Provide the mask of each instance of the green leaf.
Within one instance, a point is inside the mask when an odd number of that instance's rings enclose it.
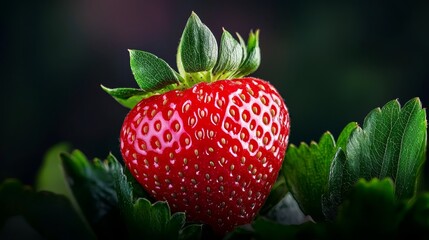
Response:
[[[370,179],[374,177],[381,178],[389,177],[394,180],[396,187],[396,195],[399,199],[412,198],[416,191],[417,180],[425,159],[424,152],[426,148],[427,134],[427,125],[425,109],[422,109],[421,102],[417,97],[407,102],[402,108],[397,100],[390,101],[382,109],[378,108],[369,113],[364,122],[362,129],[358,129],[353,135],[350,140],[346,150],[347,161],[351,167],[352,174],[366,179]]]
[[[241,36],[239,33],[236,33],[238,39],[241,47],[242,49],[242,56],[241,60],[242,58],[240,65],[246,60],[248,55],[246,42],[245,41]]]
[[[167,202],[157,202],[153,204],[148,200],[144,198],[140,198],[133,204],[134,216],[133,220],[134,225],[134,229],[137,234],[141,236],[145,236],[151,239],[159,238],[160,239],[177,239],[179,229],[184,225],[185,215],[183,214],[177,216],[182,219],[176,219],[173,221]],[[149,227],[140,227],[142,226],[151,226]]]
[[[165,61],[150,53],[138,50],[129,50],[130,56],[130,64],[132,72],[136,81],[138,85],[142,90],[147,92],[154,91],[161,89],[171,84],[179,83],[179,76]]]
[[[50,148],[45,154],[42,164],[37,174],[35,181],[35,186],[34,186],[37,191],[48,191],[66,196],[70,201],[77,213],[79,213],[83,218],[83,213],[70,188],[63,168],[60,155],[70,150],[70,145],[67,143],[58,143]]]
[[[348,143],[350,137],[358,127],[358,123],[356,122],[349,122],[351,123],[347,124],[341,132],[337,140],[336,144],[336,148],[339,149],[339,148],[346,149],[346,147]]]
[[[0,184],[0,227],[9,217],[20,215],[40,234],[47,239],[96,239],[95,235],[85,221],[75,210],[69,200],[65,196],[45,191],[36,192],[31,187],[23,185],[20,181],[13,179],[9,179]]]
[[[186,226],[179,231],[179,240],[197,240],[201,239],[202,235],[202,224],[191,224],[187,226]]]
[[[322,195],[325,191],[329,174],[329,169],[335,149],[335,142],[331,134],[327,132],[321,138],[318,144],[316,142],[312,142],[309,147],[306,143],[301,143],[298,149],[294,144],[289,146],[284,163],[283,170],[289,189],[305,214],[311,215],[316,221],[323,219],[320,202]]]
[[[107,158],[108,163],[111,168],[111,172],[114,183],[115,190],[117,195],[118,201],[119,206],[124,209],[128,211],[132,212],[131,207],[132,209],[133,202],[140,198],[144,198],[152,200],[146,192],[135,179],[132,175],[127,168],[123,168],[122,166],[113,154],[109,154]]]
[[[115,99],[118,102],[123,106],[127,108],[131,109],[144,98],[146,98],[146,92],[140,89],[128,88],[117,88],[113,89],[105,87],[101,85],[102,89]]]
[[[237,71],[241,63],[243,56],[243,50],[238,41],[234,39],[230,33],[223,28],[223,32],[220,46],[219,57],[216,66],[214,67],[213,74],[215,75],[214,79],[229,79],[230,75]]]
[[[255,233],[254,233],[253,229],[250,228],[250,224],[246,225],[245,225],[237,227],[232,231],[226,234],[222,239],[225,240],[248,240],[256,238],[254,237]]]
[[[410,200],[397,199],[395,191],[395,185],[391,178],[381,179],[374,178],[369,181],[360,178],[353,186],[345,197],[343,202],[339,207],[338,215],[333,223],[329,225],[330,238],[341,239],[347,239],[352,235],[354,239],[407,239],[411,236],[421,236],[416,239],[426,239],[429,233],[429,192],[421,194]]]
[[[338,138],[338,143],[337,145],[331,133],[327,132],[320,138],[319,143],[311,142],[310,145],[303,143],[298,147],[292,144],[288,148],[284,163],[282,169],[289,190],[297,201],[305,214],[311,215],[314,220],[323,220],[324,216],[322,210],[322,195],[327,191],[330,168],[333,159],[337,150],[340,146],[344,146],[347,141],[348,136],[356,129],[357,125],[354,121],[345,127]]]
[[[351,173],[349,163],[346,159],[346,155],[342,148],[339,148],[336,153],[331,165],[330,170],[327,186],[327,190],[323,193],[322,198],[322,212],[326,219],[333,220],[337,215],[337,209],[340,204],[344,201],[345,196],[350,190],[354,185],[356,181],[356,176],[352,176]]]
[[[243,58],[238,70],[234,73],[233,77],[235,78],[239,78],[245,76],[246,76],[256,71],[259,67],[261,60],[261,56],[259,44],[259,30],[258,30],[254,33],[252,30],[249,35],[247,46],[244,45],[244,42],[240,35],[237,34],[241,43],[243,50],[243,51],[247,53],[243,55],[246,56]]]
[[[117,195],[118,201],[119,206],[126,216],[132,216],[132,208],[134,200],[134,197],[132,185],[128,180],[128,177],[125,175],[123,167],[121,165],[113,155],[109,155],[108,160],[112,167],[112,175],[114,180],[114,184]]]
[[[44,190],[49,191],[67,196],[72,202],[75,201],[72,193],[67,183],[63,168],[62,169],[60,154],[66,152],[70,150],[70,145],[66,143],[58,143],[50,148],[45,154],[40,168],[38,171],[35,181],[35,189],[39,191]]]
[[[102,161],[98,159],[93,159],[92,164],[81,151],[75,149],[71,154],[63,153],[61,156],[66,173],[69,180],[70,186],[77,201],[84,214],[91,224],[96,224],[117,208],[118,202],[111,173],[112,170],[106,161]]]
[[[324,225],[320,224],[314,224],[313,222],[309,222],[298,225],[283,225],[265,218],[261,217],[255,220],[252,224],[254,231],[254,235],[252,239],[280,239],[324,239],[324,233],[323,229]]]
[[[336,214],[338,205],[343,201],[344,196],[348,194],[352,186],[360,177],[369,180],[373,178],[377,178],[382,179],[388,177],[394,181],[396,188],[395,194],[398,199],[407,199],[413,197],[416,192],[417,183],[425,158],[425,152],[427,141],[427,126],[425,109],[422,109],[419,99],[415,98],[407,102],[402,109],[397,100],[390,101],[382,109],[378,108],[370,112],[364,121],[363,128],[357,128],[351,136],[345,148],[338,151],[331,167],[331,173],[329,177],[328,191],[324,197],[323,204],[323,210],[327,219],[333,219]]]
[[[180,41],[177,58],[177,63],[179,71],[182,76],[185,76],[185,73],[193,73],[205,71],[210,71],[215,66],[218,55],[218,48],[216,40],[214,36],[207,26],[203,24],[197,15],[193,11],[188,20]]]
[[[178,239],[179,236],[192,238],[198,235],[197,230],[201,229],[198,225],[191,227],[184,232],[185,218],[185,214],[180,212],[172,215],[169,206],[167,202],[159,201],[152,204],[147,198],[138,197],[133,189],[135,185],[129,181],[130,176],[126,174],[123,168],[113,155],[108,156],[109,164],[112,166],[113,176],[121,213],[125,221],[132,239]]]
[[[400,236],[422,236],[421,240],[426,238],[425,237],[429,236],[429,192],[424,192],[416,197],[409,205],[403,219],[400,224],[399,228],[399,232]]]
[[[337,234],[342,234],[343,237],[352,236],[357,239],[371,238],[372,239],[393,239],[399,224],[403,217],[405,208],[403,203],[396,200],[394,183],[389,177],[381,180],[375,178],[369,181],[362,179],[358,180],[356,184],[351,190],[350,194],[340,207],[336,223]]]
[[[130,185],[132,192],[133,199],[136,200],[140,198],[145,198],[149,200],[150,202],[154,202],[155,201],[145,190],[137,181],[133,175],[131,173],[128,168],[123,168],[123,172],[126,177],[127,181]],[[110,156],[113,157],[113,155]]]
[[[121,99],[122,100],[126,100],[134,96],[141,96],[143,97],[148,94],[148,92],[142,89],[130,88],[119,88],[111,89],[101,85],[102,89],[105,91],[110,95],[115,98]]]
[[[136,105],[143,99],[145,99],[157,94],[161,94],[171,90],[177,89],[180,88],[176,85],[169,85],[163,88],[153,91],[148,92],[142,89],[130,88],[113,88],[115,89],[108,88],[102,85],[101,84],[101,88],[118,102],[125,107],[131,109]]]

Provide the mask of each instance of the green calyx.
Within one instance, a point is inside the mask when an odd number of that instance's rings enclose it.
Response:
[[[224,28],[219,48],[214,36],[207,26],[203,24],[196,14],[193,11],[187,22],[180,41],[177,54],[177,72],[172,68],[163,60],[148,52],[137,50],[129,50],[130,56],[130,64],[132,72],[139,88],[117,88],[113,89],[102,86],[100,87],[125,107],[132,108],[140,101],[153,95],[164,93],[171,90],[178,89],[187,89],[200,82],[212,82],[218,80],[241,78],[256,71],[260,64],[259,31],[250,32],[247,44],[239,34],[237,34],[238,41],[227,31]]]

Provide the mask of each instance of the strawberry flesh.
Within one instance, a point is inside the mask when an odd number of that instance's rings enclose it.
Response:
[[[182,211],[186,212],[188,220],[202,222],[209,225],[218,233],[224,234],[237,226],[251,222],[265,201],[278,175],[287,148],[290,124],[288,111],[279,93],[268,82],[254,78],[243,78],[231,80],[220,80],[210,83],[200,83],[186,90],[174,90],[142,100],[128,113],[121,131],[121,152],[127,166],[136,179],[154,199],[168,201],[173,212]]]

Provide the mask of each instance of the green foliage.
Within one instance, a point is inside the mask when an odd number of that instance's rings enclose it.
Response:
[[[368,180],[374,177],[381,178],[389,177],[394,180],[396,187],[396,196],[401,199],[411,198],[415,193],[416,189],[416,182],[422,166],[425,159],[423,154],[426,147],[426,137],[427,131],[426,112],[422,107],[419,98],[414,98],[406,103],[402,108],[397,100],[390,101],[382,109],[378,108],[369,113],[364,122],[362,129],[358,128],[356,132],[350,140],[346,150],[346,155],[350,168],[347,169],[354,178],[362,177]]]
[[[64,195],[60,195],[52,192],[44,191],[36,191],[30,187],[23,185],[20,181],[13,179],[9,179],[0,184],[0,229],[10,217],[17,216],[22,216],[27,222],[32,227],[42,236],[48,239],[96,239],[95,235],[84,219],[76,212],[69,200]]]
[[[168,85],[179,82],[179,76],[165,61],[150,53],[138,50],[129,50],[130,58],[130,64],[132,72],[137,83],[140,88],[144,91],[154,91],[162,88]]]
[[[303,212],[311,216],[316,220],[323,220],[324,216],[322,210],[321,196],[327,191],[328,180],[330,173],[330,167],[335,154],[339,148],[344,148],[351,133],[356,129],[357,125],[354,121],[345,127],[338,138],[336,143],[331,133],[327,132],[323,134],[318,143],[312,141],[309,146],[305,143],[301,143],[299,148],[292,144],[289,146],[282,170],[289,188],[294,197],[298,202]]]
[[[402,108],[397,100],[390,101],[382,109],[378,108],[370,112],[366,118],[362,128],[358,127],[356,123],[351,123],[346,126],[336,142],[330,133],[325,133],[318,143],[312,142],[309,146],[303,142],[298,148],[292,144],[288,150],[284,164],[283,171],[288,187],[304,212],[312,216],[314,220],[334,219],[337,214],[337,209],[359,178],[369,179],[376,178],[382,179],[387,177],[392,179],[395,185],[395,196],[400,199],[408,199],[414,197],[425,156],[427,133],[426,113],[417,97],[407,102]]]
[[[123,106],[131,109],[132,108],[139,102],[144,98],[148,97],[150,95],[148,92],[141,89],[131,88],[117,88],[113,89],[105,87],[106,86],[101,85],[102,89],[111,96]]]
[[[122,105],[128,108],[133,108],[138,102],[155,94],[160,94],[172,90],[180,90],[192,87],[194,85],[201,82],[211,82],[222,79],[228,79],[244,77],[252,73],[258,69],[261,60],[259,44],[259,31],[254,32],[250,32],[247,45],[238,33],[237,34],[239,41],[235,40],[230,33],[224,30],[222,35],[220,47],[219,49],[215,37],[208,27],[202,23],[198,16],[193,12],[188,20],[181,37],[176,57],[178,73],[169,66],[165,61],[150,53],[138,50],[129,50],[130,54],[130,64],[132,72],[139,88],[109,88],[101,86],[104,91],[110,95]]]
[[[252,224],[254,232],[252,237],[256,239],[279,239],[277,240],[286,239],[319,239],[316,237],[321,237],[319,231],[323,231],[322,225],[317,225],[311,222],[306,223],[298,225],[285,225],[274,222],[264,218],[257,218]]]
[[[363,128],[357,128],[350,138],[347,145],[344,149],[339,149],[332,163],[328,184],[328,190],[323,200],[323,210],[327,219],[332,219],[336,214],[336,209],[350,189],[359,178],[364,178],[368,180],[374,178],[378,178],[382,179],[388,177],[394,181],[396,190],[395,194],[398,199],[407,199],[411,198],[415,195],[421,169],[425,160],[425,152],[427,141],[427,125],[425,108],[423,110],[418,97],[407,102],[402,108],[397,100],[390,101],[382,109],[378,108],[370,112],[364,121]]]
[[[60,153],[66,152],[70,150],[69,144],[65,143],[58,143],[50,148],[45,154],[43,160],[36,177],[35,182],[35,188],[40,191],[41,190],[50,191],[55,193],[62,194],[68,196],[72,195],[69,188],[66,180],[64,177],[64,173],[61,162]]]
[[[210,71],[215,66],[218,55],[218,49],[215,37],[206,25],[202,23],[198,16],[193,11],[188,20],[180,41],[177,57],[177,63],[179,71],[183,70],[188,73],[193,73],[206,71]]]
[[[57,194],[64,195],[69,199],[73,206],[79,214],[82,214],[79,205],[74,197],[66,179],[60,155],[61,153],[69,151],[72,147],[67,143],[58,143],[50,148],[45,154],[42,163],[36,176],[34,187],[36,191],[49,191]]]
[[[261,61],[261,57],[259,45],[259,33],[258,29],[255,33],[252,31],[250,32],[247,45],[244,42],[244,41],[240,35],[238,33],[237,35],[240,41],[243,51],[243,56],[242,61],[239,67],[234,74],[233,77],[237,78],[248,75],[252,73],[257,70],[259,66]]]
[[[230,74],[237,70],[241,63],[245,49],[243,49],[238,41],[234,39],[230,33],[223,28],[223,33],[221,39],[220,52],[218,60],[216,65],[213,71],[216,79],[224,78],[228,78]]]
[[[399,227],[398,234],[401,236],[420,236],[424,239],[425,236],[429,236],[429,192],[420,193],[416,198],[411,200],[407,205],[408,211],[405,212],[403,220],[400,222]]]
[[[395,186],[394,182],[389,178],[380,179],[374,178],[368,181],[362,178],[351,188],[350,193],[339,207],[338,214],[335,220],[329,227],[329,236],[335,238],[347,238],[352,235],[354,239],[363,239],[367,238],[376,239],[407,239],[411,236],[418,239],[426,239],[429,231],[429,199],[427,193],[415,196],[413,199],[401,199],[397,198]]]
[[[355,184],[350,193],[339,209],[336,221],[336,229],[342,231],[334,233],[343,236],[351,235],[359,239],[366,237],[385,238],[392,238],[396,235],[396,231],[399,223],[403,218],[405,207],[403,201],[396,201],[395,196],[395,189],[393,181],[389,178],[381,180],[375,178],[370,181],[361,179]]]
[[[348,162],[346,161],[346,157],[344,151],[340,148],[335,155],[331,167],[327,182],[327,188],[323,194],[321,199],[322,205],[322,209],[324,216],[328,219],[334,219],[337,213],[337,207],[343,202],[345,194],[349,192],[353,185],[353,180],[347,170],[348,166]]]
[[[77,201],[85,216],[91,224],[96,224],[109,214],[117,205],[117,197],[114,189],[113,180],[111,173],[112,170],[107,161],[102,161],[99,159],[93,159],[92,164],[80,150],[75,150],[71,153],[62,153],[61,157],[66,174],[69,181],[69,185],[72,190],[73,194]]]

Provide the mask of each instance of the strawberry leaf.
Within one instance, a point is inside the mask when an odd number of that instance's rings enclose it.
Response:
[[[215,75],[214,79],[227,79],[237,70],[241,63],[243,56],[243,49],[238,41],[234,39],[230,33],[224,29],[223,30],[220,47],[219,56],[216,66],[213,70],[213,74]]]
[[[190,225],[185,228],[185,214],[181,212],[171,214],[168,202],[158,201],[152,204],[148,199],[137,195],[133,189],[138,186],[128,180],[132,177],[124,172],[124,169],[114,156],[110,155],[108,158],[109,163],[112,167],[114,180],[121,213],[124,218],[132,239],[140,239],[144,238],[153,239],[192,239],[199,235],[201,231],[201,225]]]
[[[288,148],[284,163],[282,170],[285,177],[288,188],[301,207],[302,211],[306,214],[311,215],[314,220],[322,220],[324,217],[322,210],[321,198],[327,189],[331,163],[338,148],[344,147],[350,134],[356,129],[357,125],[354,121],[345,127],[341,133],[336,143],[331,133],[327,132],[320,138],[319,143],[311,142],[310,145],[303,143],[298,147],[292,144]]]
[[[207,26],[203,24],[197,15],[193,11],[188,20],[180,41],[177,57],[177,63],[179,71],[183,77],[186,73],[194,73],[212,70],[216,63],[218,55],[218,48],[216,40],[214,36]]]
[[[347,159],[352,167],[351,169],[355,175],[368,179],[375,177],[382,178],[389,177],[393,179],[396,185],[396,196],[401,199],[412,197],[415,193],[418,176],[424,161],[424,150],[426,149],[427,133],[426,109],[422,109],[420,99],[416,98],[407,102],[402,109],[398,101],[394,100],[386,104],[382,109],[378,108],[372,111],[365,119],[362,129],[357,130],[350,140],[346,151]]]
[[[177,85],[169,85],[163,88],[159,89],[155,91],[151,91],[149,92],[142,89],[132,88],[113,88],[115,89],[108,88],[102,85],[101,84],[101,88],[118,102],[125,107],[132,109],[139,102],[143,99],[148,98],[151,96],[158,94],[161,94],[174,89],[177,89]]]
[[[179,240],[197,240],[201,239],[202,235],[202,225],[198,224],[190,224],[181,229],[179,233]]]
[[[345,195],[350,191],[351,187],[360,177],[368,180],[374,178],[384,178],[388,177],[392,179],[396,187],[395,195],[399,199],[405,199],[412,198],[415,194],[417,189],[418,181],[425,158],[425,152],[427,141],[427,125],[425,108],[423,110],[418,97],[407,102],[402,108],[397,100],[390,101],[382,109],[378,108],[369,113],[365,120],[362,128],[357,128],[350,138],[345,148],[339,149],[331,166],[331,173],[329,177],[328,190],[323,201],[323,210],[327,218],[332,219],[336,214],[338,205],[343,201]]]
[[[13,179],[9,179],[0,184],[0,228],[10,217],[19,215],[23,217],[29,225],[35,229],[42,236],[47,239],[96,239],[95,235],[86,222],[75,210],[69,200],[65,196],[45,191],[37,192],[28,186],[24,186],[20,181]]]
[[[84,214],[90,223],[94,225],[98,223],[104,218],[116,210],[118,202],[114,187],[113,179],[111,173],[112,170],[106,161],[102,161],[99,159],[93,159],[92,164],[81,151],[75,149],[71,154],[65,153],[61,154],[62,163],[68,178],[70,186],[77,201]]]
[[[261,61],[261,57],[259,43],[259,30],[258,30],[254,33],[252,30],[249,35],[247,46],[244,44],[244,40],[242,39],[240,35],[237,34],[244,52],[245,52],[244,56],[238,70],[234,73],[233,78],[238,78],[249,75],[250,74],[256,71],[259,67]]]
[[[131,97],[135,96],[144,95],[150,93],[142,89],[130,88],[119,88],[111,89],[101,85],[102,89],[106,91],[107,93],[113,97],[125,100],[130,98]]]
[[[74,150],[72,153],[61,153],[62,164],[67,176],[71,188],[80,208],[96,233],[98,238],[107,238],[111,236],[126,233],[126,228],[123,222],[118,222],[119,215],[118,201],[114,185],[113,174],[113,168],[107,159],[103,161],[96,158],[90,162],[80,150]]]
[[[395,189],[393,181],[389,178],[383,179],[374,179],[367,181],[361,178],[350,191],[350,196],[348,196],[340,207],[336,221],[336,234],[340,234],[341,238],[345,238],[348,236],[353,236],[359,239],[369,238],[374,239],[394,238],[398,225],[402,219],[405,211],[404,203],[395,199]]]
[[[171,84],[179,83],[179,74],[176,72],[163,60],[150,53],[138,50],[129,50],[130,56],[130,64],[132,72],[136,81],[138,85],[142,90],[147,92],[154,91],[161,89]]]
[[[252,224],[254,231],[252,239],[280,239],[324,239],[320,237],[322,232],[318,229],[322,229],[323,225],[315,224],[311,222],[307,222],[299,225],[284,225],[270,220],[262,217],[255,220]]]
[[[45,154],[40,168],[38,171],[35,181],[35,186],[34,186],[37,191],[48,191],[59,194],[64,195],[70,200],[72,204],[79,213],[80,211],[78,204],[68,184],[61,161],[60,154],[66,152],[70,150],[69,144],[65,143],[58,143],[50,148]]]
[[[399,234],[402,236],[421,236],[421,239],[423,239],[429,235],[429,192],[425,192],[415,197],[417,198],[410,202],[405,215],[399,226]]]
[[[328,219],[334,219],[337,214],[337,208],[343,201],[345,196],[350,190],[353,186],[357,178],[351,176],[348,170],[349,168],[344,151],[340,148],[339,148],[332,162],[330,169],[329,177],[327,181],[327,189],[322,196],[322,211],[324,216]]]
[[[119,88],[111,89],[101,85],[102,89],[115,99],[118,102],[125,107],[132,109],[139,102],[144,98],[148,97],[148,93],[145,91],[141,89],[129,88]]]

